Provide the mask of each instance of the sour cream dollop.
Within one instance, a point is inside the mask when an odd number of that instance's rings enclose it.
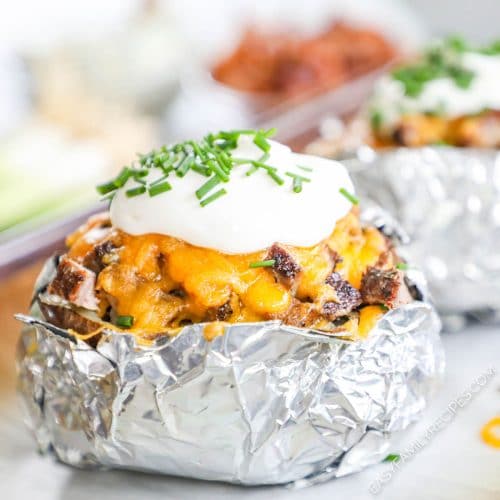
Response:
[[[427,83],[420,94],[415,97],[406,96],[403,84],[395,79],[390,75],[383,77],[376,86],[370,105],[371,110],[380,112],[383,126],[390,126],[397,122],[400,116],[407,114],[417,114],[429,112],[437,112],[441,115],[452,118],[465,115],[474,114],[485,109],[500,109],[500,94],[499,90],[500,74],[500,56],[494,55],[487,55],[475,52],[464,52],[460,58],[461,66],[473,72],[474,78],[468,88],[461,88],[450,78],[438,78]]]
[[[242,254],[255,252],[266,249],[276,242],[301,247],[309,247],[317,244],[330,235],[337,221],[346,215],[352,207],[352,203],[340,192],[341,187],[353,194],[354,188],[346,168],[339,162],[313,156],[294,153],[286,146],[274,141],[269,141],[271,148],[266,163],[276,168],[279,176],[286,181],[281,187],[262,168],[247,177],[248,165],[238,165],[233,168],[229,181],[215,188],[225,187],[227,194],[202,208],[194,192],[208,180],[195,172],[189,171],[183,179],[171,174],[168,179],[173,189],[153,197],[146,194],[130,198],[126,196],[125,191],[135,186],[135,181],[131,179],[115,195],[110,208],[111,219],[114,226],[132,235],[155,233],[175,237],[196,246],[213,249],[228,254]],[[241,135],[237,147],[231,154],[235,158],[258,160],[264,153],[252,142],[253,136]],[[304,183],[300,193],[293,192],[293,179],[286,172],[292,172],[311,180]],[[160,171],[147,176],[161,175]]]

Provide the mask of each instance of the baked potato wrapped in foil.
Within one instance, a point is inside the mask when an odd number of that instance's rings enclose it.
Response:
[[[342,186],[338,200],[316,198],[314,189],[331,189],[321,181],[313,188],[314,176],[324,175],[350,183],[341,165],[294,154],[285,148],[265,159],[272,165],[295,162],[315,164],[309,178],[292,173],[294,191],[283,196],[282,230],[288,222],[295,235],[297,224],[314,225],[312,220],[284,220],[299,199],[303,215],[317,202],[340,210],[332,234],[313,246],[276,243],[250,251],[254,241],[241,235],[241,241],[219,240],[226,246],[249,249],[244,253],[201,246],[170,235],[185,224],[200,230],[200,221],[187,218],[170,232],[125,232],[115,211],[118,203],[129,208],[130,202],[118,192],[111,206],[111,222],[106,215],[93,218],[68,239],[68,252],[48,261],[36,285],[31,316],[18,316],[25,323],[19,349],[19,385],[29,425],[42,451],[53,453],[62,461],[79,467],[114,467],[253,485],[298,482],[305,484],[354,472],[385,457],[393,434],[406,428],[421,415],[445,368],[439,336],[440,322],[427,297],[421,272],[407,267],[397,252],[401,237],[384,212],[372,209],[360,216],[357,198]],[[269,183],[281,179],[278,167],[262,167],[264,178],[241,176],[245,190],[253,181],[266,190],[280,189]],[[257,220],[257,225],[245,229],[256,238],[277,230],[276,222]],[[210,222],[212,215],[235,217],[214,203],[214,210],[194,213]],[[297,178],[311,184],[310,192],[298,199]],[[181,204],[184,198],[168,193],[158,202]],[[221,134],[224,144],[245,132]],[[137,201],[140,210],[152,202],[152,197]],[[189,181],[178,175],[173,191]],[[189,238],[206,237],[206,232],[190,231]],[[253,142],[262,146],[264,134],[259,132]],[[230,224],[220,228],[221,233],[235,230]],[[265,204],[267,192],[260,192],[260,202]],[[133,195],[147,191],[132,186]],[[231,205],[242,216],[241,205]],[[273,197],[273,209],[281,209]],[[161,158],[168,162],[168,149]]]

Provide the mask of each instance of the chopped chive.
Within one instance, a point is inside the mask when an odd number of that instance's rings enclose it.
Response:
[[[299,165],[297,165],[297,167],[304,171],[311,172],[313,171],[313,168],[305,166]]]
[[[344,188],[340,188],[339,191],[342,195],[346,198],[354,205],[358,205],[359,203],[359,199],[355,196],[349,192]]]
[[[116,325],[122,328],[129,328],[133,326],[134,322],[134,317],[129,315],[121,315],[123,316],[118,316],[116,319]]]
[[[269,138],[275,135],[277,131],[277,129],[273,127],[273,128],[270,129],[264,132],[263,135],[267,138]]]
[[[266,153],[270,150],[271,147],[265,136],[265,135],[260,132],[258,132],[255,136],[253,140],[253,143],[259,147],[260,149]]]
[[[169,182],[165,181],[165,182],[158,183],[150,186],[148,190],[149,195],[152,197],[165,192],[169,191],[173,188],[172,187]]]
[[[203,160],[206,159],[206,154],[195,141],[190,141],[190,143],[195,153],[199,158]]]
[[[115,186],[115,181],[111,181],[106,183],[98,185],[96,189],[100,195],[105,195],[117,189],[116,184]]]
[[[212,195],[200,201],[200,205],[203,207],[216,200],[227,193],[226,189],[221,189]]]
[[[215,160],[221,169],[228,175],[231,169],[231,166],[230,161],[228,164],[223,157],[223,153],[221,152],[220,154],[216,156]]]
[[[123,187],[128,180],[131,176],[132,174],[132,170],[128,167],[124,167],[120,173],[116,178],[114,182],[117,188],[122,187]]]
[[[227,174],[220,166],[215,160],[208,160],[207,163],[208,166],[212,171],[218,177],[224,182],[228,182],[229,178]]]
[[[296,178],[297,178],[304,182],[309,182],[312,180],[310,179],[297,174],[291,172],[287,172],[284,174],[295,179]]]
[[[410,267],[408,263],[402,262],[398,262],[395,267],[399,270],[408,270]]]
[[[268,260],[267,260],[252,262],[249,264],[249,268],[271,267],[274,266],[274,265],[276,261],[275,259],[270,259]]]
[[[293,180],[293,191],[296,193],[300,193],[302,190],[302,179],[299,177],[295,177]]]
[[[232,164],[241,165],[252,163],[255,161],[251,159],[239,158],[233,158],[230,160],[234,163]]]
[[[128,189],[126,192],[126,196],[129,197],[134,197],[142,194],[146,192],[146,187],[143,185],[139,186],[131,189]]]
[[[269,165],[261,162],[259,161],[252,161],[252,165],[253,164],[258,167],[265,169],[267,171],[272,171],[276,172],[277,169],[276,168]]]
[[[267,173],[277,184],[282,185],[285,183],[284,179],[279,176],[276,172],[275,170],[269,170],[271,169],[267,170]]]
[[[199,188],[195,193],[196,197],[200,200],[210,191],[222,181],[215,175],[212,177]]]
[[[229,173],[232,168],[232,165],[231,160],[227,154],[223,151],[221,151],[219,157],[221,166],[223,166],[225,171]]]
[[[165,170],[172,171],[173,169],[173,165],[175,161],[175,156],[171,155],[173,156],[169,156],[169,158],[160,165],[159,166],[161,169],[165,171]]]
[[[186,155],[181,161],[178,165],[176,169],[176,175],[181,178],[185,176],[190,168],[191,168],[191,166],[194,161],[194,157],[191,155]]]
[[[256,172],[258,169],[258,168],[254,163],[247,171],[245,174],[247,176],[249,176]]]
[[[135,178],[133,179],[138,179],[147,176],[149,173],[148,169],[134,169],[132,170],[131,171],[131,176]]]
[[[394,462],[400,459],[402,457],[398,454],[388,454],[383,461],[386,462]]]
[[[193,163],[191,166],[191,170],[192,170],[206,177],[210,177],[210,172],[208,168],[197,163]]]
[[[270,156],[269,153],[265,152],[267,153],[265,153],[260,157],[258,161],[262,163],[264,163],[268,160]]]
[[[102,197],[101,197],[99,201],[103,202],[108,201],[112,201],[116,194],[116,191],[113,191]]]

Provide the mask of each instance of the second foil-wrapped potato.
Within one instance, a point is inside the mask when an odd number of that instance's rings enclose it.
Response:
[[[377,149],[400,147],[417,147],[446,144],[461,147],[500,148],[500,94],[497,89],[500,76],[500,44],[496,42],[481,46],[473,46],[461,38],[453,37],[432,44],[418,57],[394,68],[377,82],[371,96],[356,117],[342,127],[338,123],[333,127],[326,122],[322,128],[324,136],[310,146],[311,151],[332,156],[354,151],[361,145],[366,144]]]
[[[360,220],[358,203],[350,177],[341,163],[296,153],[269,138],[271,131],[234,131],[211,134],[198,142],[191,141],[150,152],[98,190],[112,199],[109,213],[94,217],[67,239],[68,251],[47,267],[37,286],[33,316],[20,318],[27,324],[20,347],[20,386],[40,448],[53,449],[61,460],[76,465],[104,465],[250,484],[281,483],[316,475],[342,475],[381,459],[393,431],[404,429],[420,415],[443,368],[438,332],[440,324],[431,306],[423,302],[419,280],[410,280],[393,242],[378,226]]]

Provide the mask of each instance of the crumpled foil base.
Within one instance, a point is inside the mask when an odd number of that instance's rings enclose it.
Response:
[[[411,261],[416,263],[426,276],[431,294],[439,311],[446,315],[472,315],[482,320],[500,320],[500,153],[496,151],[445,147],[427,147],[414,149],[401,148],[369,154],[365,151],[355,159],[348,162],[358,192],[365,206],[368,199],[390,211],[410,237],[411,243],[404,248],[404,254]]]
[[[420,417],[430,395],[443,372],[444,362],[439,336],[439,319],[431,306],[417,301],[385,315],[365,342],[351,342],[281,325],[277,322],[231,325],[224,335],[209,342],[205,340],[202,325],[188,326],[175,338],[161,338],[151,347],[138,346],[133,335],[105,332],[95,349],[83,342],[64,337],[65,332],[33,317],[19,317],[26,323],[18,350],[19,386],[29,425],[42,452],[53,452],[60,461],[79,467],[114,467],[251,485],[285,483],[300,480],[303,485],[354,472],[386,457],[392,433],[403,429]]]

